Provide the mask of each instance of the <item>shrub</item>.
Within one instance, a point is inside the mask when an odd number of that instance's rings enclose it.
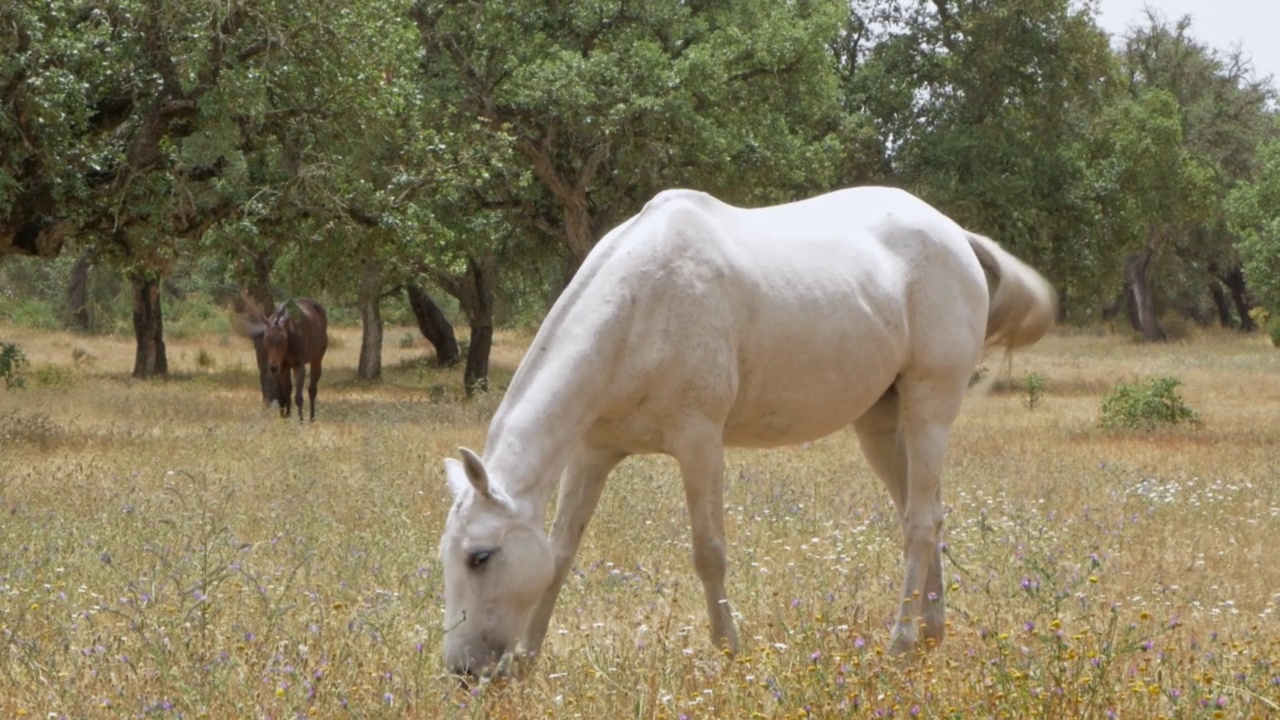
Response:
[[[1026,404],[1029,410],[1033,410],[1038,406],[1048,388],[1044,377],[1036,372],[1032,371],[1025,374],[1023,380],[1025,389],[1027,394],[1026,399]]]
[[[51,389],[66,389],[72,387],[76,384],[75,374],[71,368],[59,365],[48,364],[38,366],[33,373],[36,386]]]
[[[1160,426],[1170,426],[1182,423],[1199,424],[1199,415],[1185,404],[1175,389],[1182,383],[1174,377],[1158,377],[1127,384],[1118,384],[1103,398],[1101,426],[1106,429],[1129,429],[1152,430]]]
[[[25,355],[18,345],[9,343],[0,343],[0,378],[2,378],[7,389],[25,388],[25,379],[22,373],[23,368],[28,364]]]

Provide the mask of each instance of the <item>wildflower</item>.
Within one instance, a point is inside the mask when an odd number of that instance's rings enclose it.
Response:
[[[810,662],[817,662],[820,658],[822,653],[818,650],[815,650],[810,656]]]

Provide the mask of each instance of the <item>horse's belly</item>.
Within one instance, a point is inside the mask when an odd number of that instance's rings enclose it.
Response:
[[[893,376],[881,378],[866,378],[854,387],[817,381],[794,388],[790,391],[760,396],[746,395],[734,407],[725,424],[725,444],[742,447],[772,447],[790,445],[818,439],[846,427],[868,410],[891,387]]]

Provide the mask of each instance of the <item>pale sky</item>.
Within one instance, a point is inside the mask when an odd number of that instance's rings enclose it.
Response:
[[[1164,15],[1171,24],[1184,15],[1192,16],[1191,35],[1211,47],[1221,51],[1230,51],[1239,45],[1252,59],[1255,71],[1260,76],[1272,75],[1272,86],[1280,86],[1280,44],[1277,40],[1277,33],[1280,29],[1280,3],[1275,0],[1099,0],[1098,25],[1115,36],[1121,35],[1132,25],[1145,23],[1144,5],[1149,5]]]

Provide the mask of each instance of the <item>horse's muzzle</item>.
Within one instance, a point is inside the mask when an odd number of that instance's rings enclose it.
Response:
[[[496,649],[492,649],[478,659],[469,657],[463,660],[454,660],[446,664],[451,675],[458,676],[464,685],[472,685],[477,683],[510,675],[513,657],[511,653]]]

